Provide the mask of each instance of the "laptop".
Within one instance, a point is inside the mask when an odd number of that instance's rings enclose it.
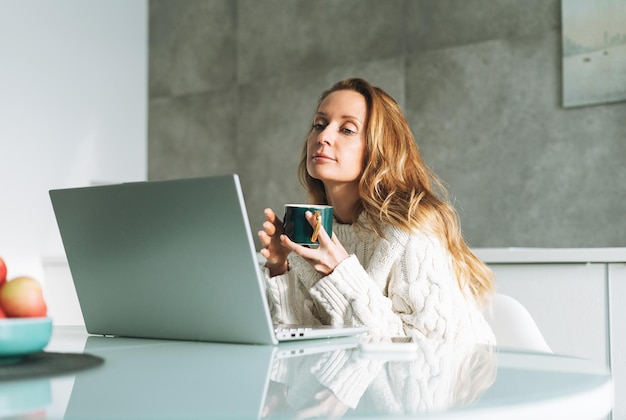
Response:
[[[239,178],[236,173],[222,176],[130,183],[50,190],[50,196],[87,332],[91,334],[147,338],[257,344],[276,344],[280,341],[357,335],[367,331],[367,327],[297,326],[278,327],[273,325],[266,298],[263,276],[258,261]]]

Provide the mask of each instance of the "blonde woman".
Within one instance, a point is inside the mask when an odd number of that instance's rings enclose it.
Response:
[[[263,248],[260,253],[267,259],[265,269],[268,301],[275,322],[290,324],[366,325],[371,328],[372,334],[385,336],[414,335],[431,339],[444,338],[476,343],[495,344],[495,338],[482,313],[494,289],[493,274],[470,250],[462,237],[456,212],[446,200],[444,188],[424,163],[408,124],[397,103],[387,93],[363,80],[354,78],[339,82],[321,96],[303,151],[299,168],[300,181],[306,187],[310,204],[328,204],[334,206],[333,232],[320,231],[318,249],[293,244],[282,232],[282,222],[270,208],[265,211],[266,220],[259,235]],[[309,223],[314,224],[314,216],[307,212]]]

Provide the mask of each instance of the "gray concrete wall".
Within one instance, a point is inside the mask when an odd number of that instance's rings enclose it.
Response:
[[[386,0],[240,0],[184,1],[150,0],[149,28],[149,178],[153,180],[239,172],[254,232],[260,228],[265,206],[281,212],[284,203],[304,200],[304,193],[296,178],[296,167],[318,95],[334,82],[351,75],[364,78],[388,91],[403,107],[427,162],[447,185],[461,216],[465,236],[472,247],[593,247],[626,246],[626,103],[567,109],[562,107],[560,0]]]

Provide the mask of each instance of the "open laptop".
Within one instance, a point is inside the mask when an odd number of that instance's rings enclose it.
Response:
[[[275,344],[279,341],[353,335],[367,331],[367,327],[293,326],[277,330],[272,322],[266,299],[263,277],[259,266],[239,178],[235,173],[223,176],[133,183],[51,190],[50,195],[87,331],[91,334],[152,338],[240,343]]]

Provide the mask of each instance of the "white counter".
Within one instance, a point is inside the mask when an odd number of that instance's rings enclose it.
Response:
[[[593,263],[597,262],[602,263],[626,262],[626,247],[594,248],[522,248],[512,247],[510,248],[474,248],[473,251],[480,259],[489,264],[512,263]]]

